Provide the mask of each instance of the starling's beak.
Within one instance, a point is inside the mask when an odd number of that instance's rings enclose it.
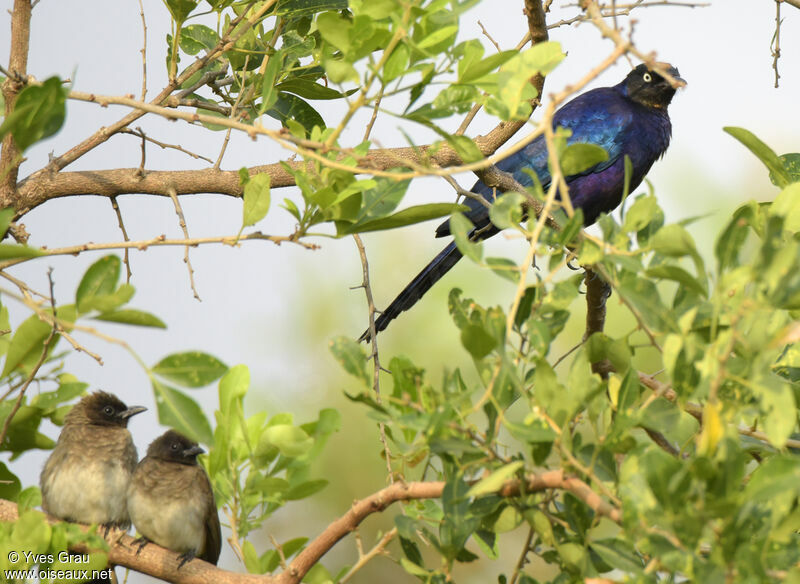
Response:
[[[198,446],[194,446],[190,448],[183,451],[183,455],[187,457],[194,456],[205,453],[205,451],[202,447]]]
[[[668,63],[660,62],[655,64],[654,70],[658,71],[659,69],[665,72],[673,78],[677,83],[670,82],[672,86],[676,89],[686,86],[688,84],[685,79],[682,78],[677,68]]]
[[[126,420],[135,415],[147,410],[147,408],[142,406],[133,406],[123,411],[118,414],[119,418],[123,420]]]

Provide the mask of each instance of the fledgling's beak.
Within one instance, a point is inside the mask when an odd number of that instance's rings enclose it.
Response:
[[[147,408],[142,406],[133,406],[119,413],[118,416],[123,420],[127,420],[131,417],[135,415],[143,412],[147,410]]]
[[[191,456],[195,456],[207,452],[203,448],[197,445],[183,451],[183,455],[187,457]]]

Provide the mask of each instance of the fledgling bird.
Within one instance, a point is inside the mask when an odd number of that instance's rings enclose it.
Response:
[[[638,186],[655,161],[665,154],[671,135],[671,124],[667,109],[676,91],[667,80],[643,63],[629,73],[623,81],[612,87],[597,88],[581,94],[561,107],[553,116],[553,127],[563,127],[572,131],[567,144],[586,143],[602,146],[608,154],[608,159],[579,174],[566,177],[571,203],[575,209],[582,208],[584,225],[589,226],[604,212],[609,212],[621,203],[625,180],[624,161],[626,154],[630,159],[633,170],[629,185],[630,191]],[[454,243],[450,243],[419,273],[375,321],[376,332],[384,330],[393,319],[412,306],[461,259],[462,255]],[[497,168],[511,174],[523,186],[532,186],[533,180],[526,171],[535,173],[546,190],[551,181],[545,137],[540,136],[523,149],[497,164]],[[467,199],[462,202],[470,209],[464,214],[475,226],[469,237],[474,240],[483,240],[501,231],[491,223],[488,210],[480,201]],[[494,198],[493,189],[478,180],[470,190],[491,202]],[[449,219],[436,228],[436,238],[450,235]],[[666,63],[657,65],[684,84],[676,68]],[[360,341],[368,341],[371,333],[368,329],[360,337]]]
[[[127,425],[131,417],[147,409],[140,406],[128,407],[113,394],[99,391],[83,397],[68,413],[54,450],[46,461],[40,477],[43,509],[49,514],[67,521],[103,525],[107,532],[112,526],[127,530],[130,525],[127,503],[127,489],[138,460],[137,452]],[[111,582],[104,578],[94,582]]]
[[[137,452],[127,425],[131,417],[147,409],[140,406],[128,407],[113,394],[99,391],[83,397],[67,415],[56,445],[43,468],[40,479],[44,511],[52,515],[69,521],[125,528],[130,526],[126,495],[128,486],[138,460]]]
[[[146,455],[137,466],[128,489],[128,503],[131,519],[142,540],[140,549],[149,541],[179,553],[179,568],[196,556],[216,566],[221,550],[221,529],[212,487],[205,471],[197,462],[197,456],[205,451],[197,444],[174,430],[169,430],[150,444]]]

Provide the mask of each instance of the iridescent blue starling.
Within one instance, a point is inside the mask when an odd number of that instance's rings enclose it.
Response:
[[[585,226],[594,223],[601,213],[610,212],[620,204],[624,189],[624,158],[629,156],[633,171],[629,186],[631,190],[639,185],[655,161],[665,154],[671,135],[671,124],[667,109],[676,91],[667,80],[644,63],[632,70],[623,81],[614,86],[590,90],[566,103],[553,115],[553,127],[563,127],[572,131],[567,144],[588,143],[600,146],[608,152],[608,159],[581,173],[566,178],[573,207],[582,210]],[[402,312],[410,308],[446,273],[461,259],[462,255],[454,243],[450,243],[419,273],[376,320],[376,332],[382,331]],[[528,172],[535,172],[544,188],[549,188],[551,178],[547,163],[548,155],[544,137],[540,136],[523,149],[497,164],[498,169],[511,174],[522,186],[531,186],[533,181]],[[463,202],[470,209],[465,214],[474,224],[473,239],[480,240],[493,236],[501,230],[491,224],[487,207],[477,200],[468,199]],[[496,196],[493,189],[478,181],[470,190],[490,201]],[[678,69],[662,62],[659,67],[681,82]],[[437,227],[436,238],[450,235],[449,220]],[[366,330],[359,340],[369,340],[371,334]]]

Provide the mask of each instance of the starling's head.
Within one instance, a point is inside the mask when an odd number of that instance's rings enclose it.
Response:
[[[65,419],[66,424],[127,427],[129,418],[147,409],[140,406],[128,407],[118,398],[114,395],[103,391],[98,391],[83,398],[72,409]]]
[[[622,83],[623,90],[630,99],[644,106],[659,109],[665,109],[669,104],[676,91],[670,82],[653,69],[649,68],[646,64],[640,64],[630,72]],[[681,84],[687,84],[680,76],[678,69],[667,63],[656,63],[657,67],[666,72]]]
[[[197,465],[197,456],[205,452],[199,445],[181,434],[173,430],[169,430],[151,443],[147,451],[147,456],[164,461],[173,462],[190,465]]]

